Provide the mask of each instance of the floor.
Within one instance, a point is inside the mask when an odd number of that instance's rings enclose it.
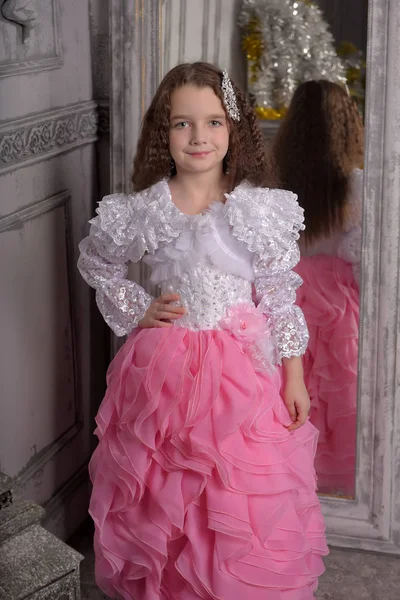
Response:
[[[337,549],[331,549],[330,555],[325,559],[326,571],[321,579],[317,596],[317,600],[400,600],[400,557],[397,557]],[[94,559],[92,547],[92,532],[90,524],[86,524],[70,543],[86,557],[81,566],[82,600],[107,600],[106,596],[99,591],[94,582]]]

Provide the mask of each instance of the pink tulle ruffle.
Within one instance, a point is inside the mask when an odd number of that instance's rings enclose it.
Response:
[[[310,334],[308,349],[304,357],[305,380],[311,399],[310,420],[320,432],[315,463],[318,480],[318,490],[323,493],[336,494],[350,496],[354,495],[356,457],[357,379],[359,308],[359,288],[354,276],[352,265],[339,258],[326,255],[319,255],[310,257],[303,257],[295,270],[303,278],[303,284],[297,292],[297,303],[303,310]]]
[[[91,460],[90,471],[93,487],[90,509],[95,525],[96,578],[99,585],[110,597],[128,600],[266,600],[311,600],[323,568],[321,556],[327,553],[323,521],[315,489],[314,457],[318,432],[309,422],[295,432],[286,431],[291,419],[280,396],[280,373],[257,372],[238,341],[229,332],[213,330],[194,332],[181,328],[173,328],[141,330],[132,334],[111,364],[108,374],[108,390],[97,417],[99,444]]]

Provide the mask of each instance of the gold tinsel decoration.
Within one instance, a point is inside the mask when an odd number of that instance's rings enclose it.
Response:
[[[257,106],[254,109],[259,119],[264,120],[278,120],[282,119],[285,115],[287,111],[287,107],[283,107],[280,109],[275,109],[271,107]]]
[[[254,109],[259,119],[275,121],[284,118],[288,108],[285,98],[278,94],[277,98],[281,97],[280,102],[276,103],[262,100],[257,103],[257,96],[262,95],[262,86],[259,79],[264,76],[265,66],[263,62],[267,52],[269,60],[277,60],[270,57],[275,55],[266,46],[264,25],[260,16],[255,14],[251,15],[252,0],[243,0],[245,8],[245,15],[250,18],[241,21],[242,33],[242,47],[247,58],[248,78],[250,96],[254,95]],[[324,21],[321,13],[320,19],[321,23],[316,34],[323,34],[324,48],[330,50],[331,43],[328,32],[324,26]],[[300,4],[310,7],[319,7],[313,0],[295,0]],[[358,73],[351,69],[351,65],[346,74],[349,80],[357,79]],[[331,71],[337,74],[339,61],[333,61],[329,67]],[[299,11],[297,4],[293,3],[293,14],[297,15]],[[300,83],[302,80],[292,76],[295,83]],[[335,57],[336,53],[332,45],[331,54]],[[289,4],[291,0],[281,0]],[[258,0],[253,5],[258,7]],[[353,49],[347,48],[348,53]],[[297,19],[302,19],[301,14]],[[328,52],[328,58],[332,58]],[[275,85],[269,82],[269,86]],[[254,85],[254,93],[252,89]]]
[[[259,19],[254,17],[250,20],[246,29],[246,33],[242,39],[242,47],[245,52],[248,62],[250,74],[250,83],[253,84],[257,82],[264,47]],[[287,111],[287,108],[277,109],[270,107],[256,106],[255,111],[259,119],[266,120],[278,120],[282,118]]]
[[[258,18],[254,18],[249,21],[246,31],[246,33],[243,37],[242,42],[242,47],[246,54],[247,59],[249,62],[249,69],[251,74],[250,79],[250,83],[254,84],[257,80],[261,62],[261,58],[264,50],[260,25]]]

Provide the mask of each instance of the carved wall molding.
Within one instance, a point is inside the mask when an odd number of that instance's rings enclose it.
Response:
[[[71,198],[71,194],[68,189],[48,198],[36,202],[33,204],[20,209],[6,216],[0,218],[0,233],[18,228],[24,223],[43,215],[57,208],[67,205]]]
[[[47,159],[85,144],[92,143],[97,140],[98,118],[96,102],[89,101],[70,105],[64,108],[37,114],[27,118],[6,122],[0,126],[0,174]]]
[[[35,4],[36,4],[35,0],[5,0],[1,7],[1,12],[4,18],[20,25],[23,30],[23,43],[25,44],[29,43],[31,34],[35,26],[38,15]]]
[[[0,78],[58,68],[64,64],[63,51],[60,28],[59,0],[49,0],[49,6],[45,6],[41,2],[38,6],[35,0],[0,0],[0,34],[4,40],[3,54],[0,58]]]

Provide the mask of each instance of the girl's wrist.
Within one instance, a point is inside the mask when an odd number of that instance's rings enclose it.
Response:
[[[284,358],[282,362],[283,362],[284,374],[286,381],[290,380],[291,381],[295,380],[302,381],[304,380],[304,375],[301,357],[292,357],[290,358]]]

